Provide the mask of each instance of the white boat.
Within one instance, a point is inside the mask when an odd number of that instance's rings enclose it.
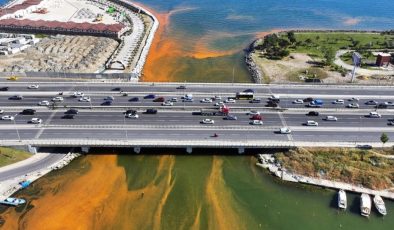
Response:
[[[369,217],[371,209],[371,199],[369,195],[364,193],[362,194],[361,195],[361,200],[360,204],[361,214],[362,216]]]
[[[347,207],[347,200],[346,193],[345,191],[341,189],[340,191],[339,189],[338,196],[338,207],[341,209],[346,209]]]
[[[376,208],[380,214],[385,215],[387,214],[386,208],[383,200],[379,195],[375,195],[373,200],[374,202],[374,204]]]
[[[16,198],[10,197],[8,198],[4,199],[6,200],[1,200],[0,203],[1,204],[16,206],[18,206],[18,205],[26,203],[27,202],[23,199]]]

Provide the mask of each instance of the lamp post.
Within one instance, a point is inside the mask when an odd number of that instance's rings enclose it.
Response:
[[[19,142],[21,142],[21,139],[18,128],[17,129],[16,120],[15,122],[16,116],[19,114],[15,114],[14,117],[13,122],[15,127]]]

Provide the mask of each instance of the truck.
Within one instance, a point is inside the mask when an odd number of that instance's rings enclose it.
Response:
[[[203,116],[227,116],[229,114],[230,110],[227,106],[223,104],[219,108],[209,109],[201,109],[200,114]]]
[[[308,107],[314,107],[319,108],[323,106],[323,100],[317,99],[316,99],[312,101],[308,104]]]

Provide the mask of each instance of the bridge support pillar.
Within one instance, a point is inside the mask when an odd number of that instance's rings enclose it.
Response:
[[[141,149],[141,147],[135,147],[133,148],[135,153],[138,154],[140,153]]]
[[[187,153],[190,154],[192,153],[192,147],[187,147],[186,150]]]
[[[88,153],[90,149],[91,148],[87,146],[83,146],[82,148],[81,146],[81,151],[84,153]]]
[[[35,154],[37,153],[37,148],[30,145],[28,145],[27,148],[30,153]]]
[[[238,150],[238,154],[243,154],[245,152],[245,148],[243,147],[239,147]]]

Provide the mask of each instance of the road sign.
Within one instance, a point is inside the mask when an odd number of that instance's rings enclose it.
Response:
[[[353,52],[352,57],[353,65],[358,66],[362,65],[361,64],[361,61],[362,57],[358,52]]]

